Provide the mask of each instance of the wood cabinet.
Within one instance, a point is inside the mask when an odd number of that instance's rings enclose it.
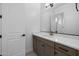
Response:
[[[79,51],[75,49],[69,47],[62,44],[51,41],[44,38],[39,37],[37,36],[33,36],[33,48],[35,53],[36,51],[37,55],[42,56],[79,56]]]
[[[69,47],[65,46],[61,44],[55,43],[55,50],[58,50],[66,55],[72,56],[76,56],[76,52],[78,52],[76,50]]]
[[[62,52],[57,49],[54,50],[54,55],[57,56],[68,56],[66,54]]]
[[[53,56],[54,54],[54,48],[46,44],[45,47],[45,56]]]
[[[79,55],[79,50],[77,53],[78,57]]]
[[[37,53],[37,41],[36,36],[33,36],[33,51]]]
[[[43,56],[45,51],[45,47],[43,42],[39,40],[37,40],[37,51],[38,55],[39,55]]]
[[[42,56],[53,56],[54,54],[54,46],[53,48],[54,44],[54,43],[43,38],[33,36],[35,37],[33,40],[33,48],[35,53],[36,51],[37,55]]]

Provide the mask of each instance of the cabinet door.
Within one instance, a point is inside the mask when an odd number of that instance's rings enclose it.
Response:
[[[37,40],[37,54],[41,56],[44,56],[45,55],[44,51],[45,53],[45,48],[44,44],[41,40]]]
[[[79,55],[79,50],[78,52],[78,57]]]
[[[55,49],[56,49],[70,56],[76,56],[76,50],[67,46],[61,45],[63,44],[55,43]]]
[[[45,56],[53,56],[54,54],[54,48],[53,47],[46,44],[45,45]]]
[[[54,53],[55,51],[54,55],[57,56],[68,56],[62,52],[57,50],[56,48],[55,50]]]
[[[2,34],[3,38],[1,38],[5,40],[2,40],[2,55],[5,56],[25,56],[25,51],[26,53],[25,48],[26,35],[25,37],[23,36],[22,36],[25,32],[26,26],[27,28],[26,23],[27,22],[26,19],[25,11],[24,8],[25,10],[24,4],[19,4],[16,3],[12,4],[2,4],[2,15],[4,19],[2,19]]]
[[[37,40],[35,36],[33,36],[33,50],[36,54],[37,50]]]

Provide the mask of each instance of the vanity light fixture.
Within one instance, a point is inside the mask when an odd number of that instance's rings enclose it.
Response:
[[[53,4],[55,3],[46,3],[45,5],[46,9],[48,7],[53,7]]]

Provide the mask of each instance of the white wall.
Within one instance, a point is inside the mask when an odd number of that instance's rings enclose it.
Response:
[[[38,3],[31,3],[29,4],[30,3],[26,4],[26,17],[27,15],[26,20],[27,20],[26,25],[26,31],[27,35],[25,36],[27,36],[26,45],[26,53],[27,53],[33,50],[32,46],[33,48],[32,39],[32,32],[39,32],[40,30],[40,4]]]
[[[9,50],[8,45],[9,41],[7,39],[7,35],[11,33],[16,33],[14,32],[19,33],[20,33],[20,35],[24,33],[26,33],[26,53],[27,53],[33,50],[32,44],[33,46],[32,41],[32,32],[39,32],[40,30],[40,4],[38,3],[34,4],[36,3],[23,3],[21,4],[17,3],[19,4],[15,3],[11,4],[12,3],[9,4],[5,4],[1,5],[4,7],[2,7],[3,11],[2,9],[3,14],[2,12],[3,16],[3,26],[2,24],[3,28],[3,32],[2,30],[3,34],[2,32],[3,36],[3,41],[2,42],[3,46],[2,53],[5,55],[9,54],[8,53],[7,49],[8,50]]]
[[[50,20],[51,12],[51,8],[47,8],[45,7],[45,3],[44,3],[42,4],[41,5],[41,17],[40,15],[41,20],[40,18],[41,22],[40,21],[41,25],[40,23],[41,27],[40,25],[41,28],[41,31],[46,31],[46,32],[50,30]]]
[[[42,3],[41,6],[41,13],[40,11],[41,14],[40,19],[41,17],[40,22],[41,23],[40,26],[41,24],[40,28],[41,26],[40,30],[42,31],[49,32],[51,30],[55,31],[55,25],[53,25],[54,23],[54,9],[50,7],[46,8],[45,5],[45,3]],[[54,28],[49,28],[52,27]],[[51,23],[51,24],[50,25],[50,23]],[[53,24],[52,25],[52,23],[53,23]]]
[[[75,34],[79,34],[79,12],[76,11],[75,4],[73,3],[69,4],[66,4],[60,7],[55,9],[55,14],[62,13],[63,11],[64,15],[64,26],[63,24],[64,28],[62,28],[62,31],[65,33]]]

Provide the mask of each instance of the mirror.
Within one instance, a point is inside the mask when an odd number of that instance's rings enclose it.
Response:
[[[51,24],[52,22],[52,32],[64,33],[63,32],[64,22],[63,18],[64,20],[64,13],[62,12],[63,13],[59,13],[54,15],[54,20],[53,18]]]
[[[73,16],[72,14],[73,18],[76,18],[74,19],[73,19],[68,18],[67,20],[64,14],[64,12],[60,12],[62,13],[58,13],[54,15],[54,20],[53,18],[51,24],[52,22],[52,26],[51,27],[53,32],[61,33],[65,34],[78,35],[79,35],[79,18],[78,14],[76,14]]]

